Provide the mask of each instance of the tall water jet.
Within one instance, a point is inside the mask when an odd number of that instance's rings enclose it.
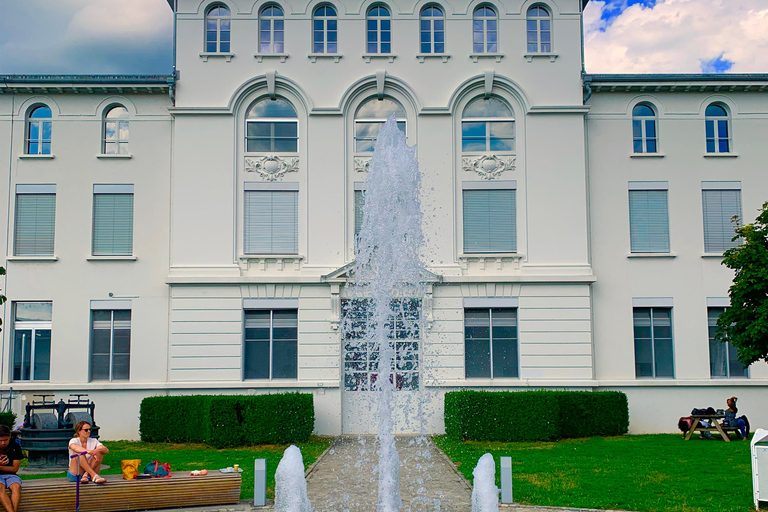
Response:
[[[387,121],[379,132],[367,179],[363,220],[356,246],[356,255],[352,281],[347,289],[353,306],[365,310],[351,316],[364,320],[364,338],[378,355],[377,375],[372,380],[371,387],[378,392],[378,476],[379,482],[377,512],[398,512],[402,506],[399,487],[399,456],[395,445],[393,416],[393,397],[396,387],[406,385],[396,373],[397,355],[395,337],[402,343],[403,336],[416,338],[421,330],[418,324],[422,315],[408,315],[409,308],[420,307],[425,294],[424,267],[420,260],[420,251],[423,240],[421,207],[419,198],[420,178],[415,148],[407,145],[405,136],[398,128],[393,115]],[[405,353],[399,353],[400,362],[409,357]],[[396,325],[410,322],[416,325],[405,325],[402,330]],[[349,322],[345,322],[343,329],[353,329]]]
[[[275,495],[274,512],[312,512],[311,504],[307,494],[307,485],[305,480],[303,458],[298,447],[291,445],[285,451],[275,473]]]
[[[480,458],[476,467],[473,471],[473,488],[471,497],[472,505],[471,512],[499,512],[498,500],[499,490],[495,483],[495,463],[493,457],[490,453],[486,453]]]

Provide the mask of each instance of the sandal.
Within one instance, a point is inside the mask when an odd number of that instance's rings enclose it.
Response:
[[[86,484],[90,482],[91,481],[90,478],[88,474],[84,474],[80,480],[81,485],[82,484]]]
[[[107,480],[105,478],[98,475],[96,475],[92,480],[94,483],[99,484],[103,484],[107,483]]]

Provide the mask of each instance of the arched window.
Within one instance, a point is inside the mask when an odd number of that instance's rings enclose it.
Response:
[[[713,103],[706,108],[705,115],[706,141],[706,149],[707,153],[727,153],[731,152],[731,139],[730,120],[727,110],[720,104]]]
[[[642,103],[635,106],[632,111],[633,149],[634,153],[658,153],[658,141],[657,118],[655,110],[650,104]]]
[[[269,152],[292,153],[298,152],[298,120],[296,111],[292,104],[283,98],[263,98],[255,102],[249,110],[246,117],[246,152]]]
[[[206,28],[206,52],[213,53],[230,53],[230,11],[226,6],[219,4],[215,4],[207,9],[205,18]]]
[[[284,13],[281,7],[274,5],[267,5],[260,10],[259,17],[259,27],[260,53],[269,53],[280,54],[284,53]]]
[[[368,9],[366,17],[367,53],[372,54],[387,54],[391,53],[391,15],[390,11],[386,6],[380,5],[374,5]]]
[[[36,155],[47,155],[51,154],[51,145],[52,115],[51,110],[48,106],[42,105],[36,107],[28,113],[27,126],[27,142],[26,144],[27,154]]]
[[[490,5],[481,5],[474,10],[473,17],[473,53],[496,53],[498,50],[498,45],[497,38],[498,34],[497,23],[497,13]]]
[[[420,17],[420,52],[424,54],[440,54],[445,52],[445,15],[441,8],[435,5],[428,5],[421,10]]]
[[[474,99],[466,106],[462,118],[462,152],[511,151],[515,151],[515,123],[512,111],[506,103],[495,97]]]
[[[530,53],[550,53],[552,50],[551,25],[551,14],[545,7],[538,5],[530,8],[527,13],[527,51]]]
[[[406,111],[400,103],[393,99],[386,97],[380,100],[376,98],[371,98],[360,105],[355,115],[355,153],[373,152],[374,148],[379,131],[388,118],[393,114],[396,118],[398,128],[404,133],[406,133]]]
[[[337,13],[334,7],[326,4],[316,8],[313,15],[313,53],[327,53],[334,54],[338,52],[337,39]]]
[[[123,105],[115,105],[108,109],[104,117],[103,136],[103,154],[121,154],[125,155],[129,154],[129,130],[128,111]]]

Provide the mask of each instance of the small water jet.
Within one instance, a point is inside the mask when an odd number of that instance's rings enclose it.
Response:
[[[275,473],[275,497],[274,512],[312,512],[312,507],[307,495],[307,485],[305,480],[303,458],[298,447],[291,445],[285,451]]]
[[[480,458],[476,467],[473,471],[473,488],[471,497],[472,505],[472,512],[499,512],[499,507],[498,502],[499,490],[495,483],[495,463],[493,457],[490,453],[486,453]]]

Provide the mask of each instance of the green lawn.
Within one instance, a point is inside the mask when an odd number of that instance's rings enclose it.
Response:
[[[111,466],[109,470],[102,471],[102,474],[121,474],[120,461],[124,459],[142,459],[142,467],[153,460],[170,463],[172,472],[187,472],[194,469],[218,470],[236,463],[243,469],[242,478],[241,499],[253,498],[253,476],[254,458],[265,458],[267,462],[267,496],[274,498],[274,476],[276,468],[287,445],[265,445],[219,450],[200,444],[149,443],[121,441],[104,441],[110,452],[105,458],[104,464]],[[308,443],[296,444],[301,450],[305,467],[309,467],[330,444],[331,438],[312,437]],[[63,477],[65,473],[50,475],[21,475],[23,479]]]
[[[749,443],[745,441],[699,440],[683,441],[680,435],[628,435],[619,437],[574,439],[555,442],[531,442],[509,443],[485,442],[458,442],[439,435],[433,439],[470,482],[475,464],[484,453],[492,453],[496,461],[498,486],[500,456],[512,456],[514,502],[530,505],[629,510],[643,512],[744,512],[753,510],[751,468]]]

